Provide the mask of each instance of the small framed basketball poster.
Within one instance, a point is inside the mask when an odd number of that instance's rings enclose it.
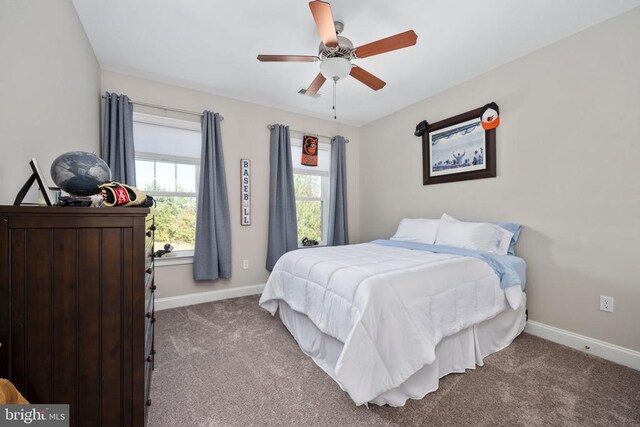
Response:
[[[251,225],[251,180],[250,176],[251,172],[251,163],[249,159],[241,159],[241,226],[247,226]]]

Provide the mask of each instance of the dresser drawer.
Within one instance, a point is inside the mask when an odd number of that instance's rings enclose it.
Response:
[[[145,299],[145,312],[144,310],[145,317],[149,312],[148,307],[153,303],[154,303],[155,296],[155,292],[150,289],[149,288],[146,296]],[[152,309],[151,314],[153,314],[153,310]]]
[[[146,251],[145,254],[145,271],[148,271],[148,269],[153,268],[154,264],[154,255],[152,251]]]
[[[154,219],[151,215],[151,217],[148,217],[145,223],[145,246],[148,248],[152,248],[149,250],[153,251],[153,246],[154,236],[156,228],[154,221]]]
[[[153,349],[154,324],[151,324],[149,330],[148,328],[147,335],[145,341],[145,358],[144,362],[145,376],[145,403],[149,398],[149,391],[150,385],[151,375],[153,368],[155,355]]]
[[[151,324],[146,334],[145,341],[146,339],[145,346],[145,366],[150,365],[152,370],[155,369],[155,361],[156,351],[154,347],[155,345],[155,325]]]
[[[153,344],[154,326],[154,322],[150,322],[145,332],[145,361],[151,363],[153,358],[152,349]]]
[[[152,364],[148,363],[145,366],[145,380],[144,399],[145,403],[149,400],[150,396],[151,381],[152,373],[151,365]]]
[[[155,310],[154,303],[155,305],[154,297],[154,293],[152,292],[146,304],[145,313],[145,335],[149,330],[151,324],[155,323]]]
[[[153,288],[155,271],[154,267],[152,265],[145,270],[145,292],[148,294],[149,290],[153,290],[156,288]],[[145,299],[146,301],[146,297],[145,295]]]
[[[152,373],[151,364],[145,362],[145,376],[144,381],[145,379],[144,392],[144,425],[147,425],[148,416],[148,412],[152,403],[150,396],[151,387],[151,383]]]
[[[154,241],[153,235],[150,237],[145,236],[145,254],[149,256],[149,255],[153,254],[154,250],[153,251]],[[151,231],[147,231],[146,233],[152,233]]]
[[[152,269],[152,273],[150,275],[146,275],[147,277],[147,281],[145,284],[145,305],[145,309],[146,309],[152,299],[153,300],[155,297],[155,291],[156,287],[154,283],[154,273]],[[145,311],[146,315],[147,311]]]
[[[147,218],[147,220],[145,224],[145,232],[146,244],[150,243],[148,242],[153,242],[156,228],[153,217],[149,217],[151,218]]]

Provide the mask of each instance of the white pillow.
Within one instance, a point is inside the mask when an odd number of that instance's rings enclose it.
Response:
[[[477,250],[494,253],[506,256],[513,233],[507,230],[494,224],[473,222],[466,222],[460,221],[446,214],[442,215],[436,239],[436,244]]]
[[[430,244],[434,244],[439,226],[440,220],[436,219],[413,219],[405,218],[400,221],[397,231],[391,239],[392,240],[401,241],[416,242]]]

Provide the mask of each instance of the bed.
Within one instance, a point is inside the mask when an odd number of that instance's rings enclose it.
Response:
[[[379,240],[355,245],[294,250],[282,256],[276,264],[260,299],[260,305],[274,315],[279,311],[279,316],[302,350],[348,394],[356,405],[372,403],[380,405],[403,406],[408,399],[419,399],[438,388],[438,379],[452,372],[462,372],[482,365],[485,357],[507,346],[522,332],[525,323],[524,260],[512,255],[500,255],[464,248],[404,241]]]

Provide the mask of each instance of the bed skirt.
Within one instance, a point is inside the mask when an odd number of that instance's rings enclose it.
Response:
[[[475,369],[476,365],[482,366],[485,357],[506,347],[523,331],[525,324],[526,295],[523,294],[522,305],[516,310],[509,309],[490,319],[462,330],[451,336],[442,339],[436,348],[436,361],[425,366],[410,377],[401,385],[378,396],[370,402],[378,405],[403,406],[407,399],[421,399],[427,394],[437,390],[440,378],[451,373],[463,373],[467,369]],[[336,339],[323,333],[311,322],[307,316],[291,309],[287,303],[279,300],[279,315],[284,325],[293,336],[304,353],[311,357],[317,365],[335,380],[335,368],[344,344]]]

